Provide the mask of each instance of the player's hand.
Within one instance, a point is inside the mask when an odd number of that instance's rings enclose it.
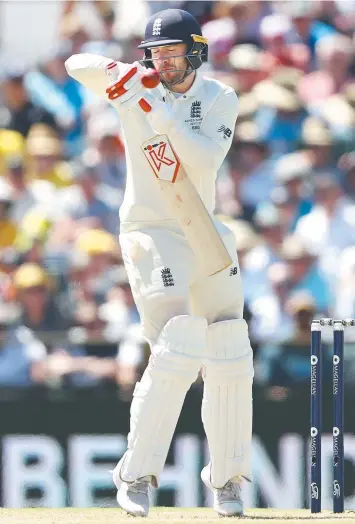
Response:
[[[116,81],[112,81],[106,90],[109,99],[117,109],[128,110],[138,105],[145,111],[150,111],[150,105],[147,99],[152,96],[147,94],[147,89],[141,84],[141,77],[136,64],[132,64],[127,69]],[[107,73],[109,73],[110,66],[108,66]]]

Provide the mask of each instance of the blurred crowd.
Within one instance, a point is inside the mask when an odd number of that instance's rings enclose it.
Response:
[[[351,1],[154,1],[143,0],[145,17],[170,6],[186,9],[197,17],[209,42],[209,63],[203,66],[204,73],[232,86],[239,96],[240,109],[232,147],[218,175],[216,212],[236,235],[245,295],[245,312],[255,353],[256,382],[283,385],[309,381],[309,330],[311,319],[321,316],[355,318],[355,3]],[[71,54],[81,52],[101,54],[128,63],[142,58],[136,47],[144,35],[136,28],[122,34],[115,1],[91,1],[91,6],[102,32],[99,38],[81,21],[75,1],[63,1],[57,33],[45,59],[31,67],[23,67],[20,60],[5,64],[0,74],[0,386],[63,385],[82,387],[100,384],[117,384],[129,392],[145,365],[149,349],[140,334],[139,319],[122,261],[118,240],[119,224],[118,214],[125,186],[125,157],[118,115],[105,101],[99,100],[68,76],[63,63]],[[352,357],[350,336],[348,356]]]

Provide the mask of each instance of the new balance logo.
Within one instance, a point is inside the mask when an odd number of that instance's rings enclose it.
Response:
[[[201,101],[196,101],[192,103],[190,115],[191,118],[200,118],[201,116]]]
[[[232,131],[228,128],[225,126],[223,125],[219,127],[218,132],[222,132],[223,134],[223,138],[226,139],[231,137],[232,133]]]
[[[165,268],[161,270],[161,274],[163,282],[164,287],[170,287],[174,286],[174,282],[173,277],[169,268]]]
[[[160,18],[158,18],[154,21],[152,31],[152,36],[160,36],[161,33],[162,23],[163,20]]]
[[[238,269],[235,265],[235,267],[232,267],[230,270],[230,276],[233,276],[238,274]]]

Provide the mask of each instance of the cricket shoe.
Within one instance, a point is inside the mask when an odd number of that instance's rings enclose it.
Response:
[[[235,477],[231,479],[221,488],[214,488],[211,483],[210,478],[210,469],[208,465],[201,471],[201,477],[204,484],[213,492],[214,500],[213,509],[221,516],[229,517],[236,516],[243,516],[243,504],[241,496],[241,489],[242,477]]]
[[[116,467],[113,471],[113,480],[117,489],[117,501],[120,507],[132,516],[141,517],[146,517],[148,514],[150,506],[149,495],[149,490],[152,478],[151,476],[142,477],[133,482],[125,482],[120,477],[120,468]]]

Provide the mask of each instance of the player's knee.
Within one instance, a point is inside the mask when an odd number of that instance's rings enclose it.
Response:
[[[156,374],[166,374],[170,376],[174,374],[187,375],[196,375],[201,367],[207,343],[207,322],[205,318],[186,315],[182,315],[171,318],[166,324],[162,330],[155,345],[153,346],[149,366],[152,372]]]
[[[237,380],[242,377],[253,377],[253,354],[249,339],[247,323],[242,319],[231,319],[212,324],[208,327],[207,334],[207,357],[204,363],[204,378],[214,378],[226,380]]]

